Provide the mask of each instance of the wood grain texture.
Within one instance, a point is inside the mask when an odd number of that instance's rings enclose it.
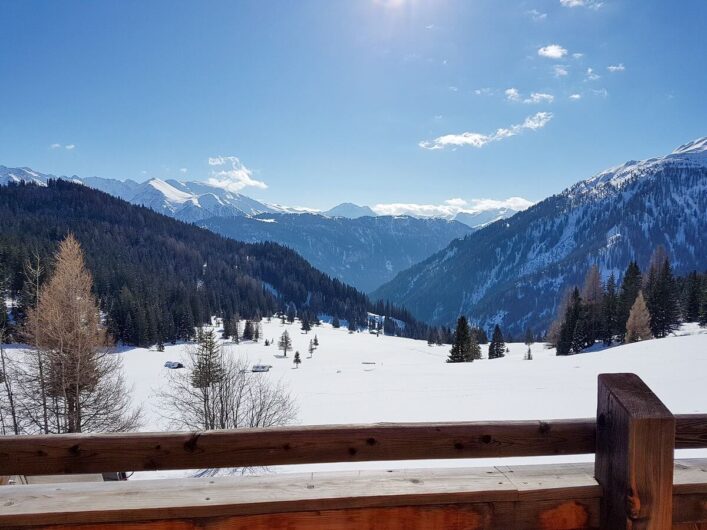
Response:
[[[201,528],[316,530],[333,529],[356,530],[362,528],[422,529],[571,530],[599,528],[601,488],[592,476],[593,464],[565,464],[541,466],[509,466],[463,469],[435,469],[279,475],[260,477],[134,481],[116,483],[9,486],[0,490],[0,528],[34,528],[60,530],[79,528],[86,530],[105,528],[132,530],[183,530]],[[675,466],[674,529],[699,529],[707,522],[707,459],[678,461]]]
[[[672,521],[673,457],[675,441],[675,420],[672,414],[636,374],[601,374],[599,378],[597,424],[597,440],[595,464],[595,476],[604,491],[601,503],[601,528],[619,530],[663,530],[671,527]]]
[[[560,455],[590,453],[594,450],[595,428],[593,420],[563,420],[555,421],[384,424],[340,426],[319,426],[213,431],[197,433],[153,433],[0,437],[0,474],[56,474],[234,467],[247,467],[311,463],[368,461]]]

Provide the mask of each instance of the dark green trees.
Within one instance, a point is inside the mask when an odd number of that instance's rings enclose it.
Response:
[[[453,363],[458,362],[471,362],[481,357],[481,351],[475,334],[469,326],[465,316],[460,316],[457,322],[456,330],[454,334],[453,342],[447,362]]]
[[[499,325],[495,325],[493,332],[491,341],[489,344],[488,359],[494,359],[504,357],[506,348],[504,338]]]

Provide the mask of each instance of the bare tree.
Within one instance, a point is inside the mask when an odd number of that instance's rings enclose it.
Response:
[[[172,428],[194,430],[233,429],[247,427],[265,427],[292,423],[296,418],[296,407],[291,396],[282,384],[269,382],[266,374],[250,372],[247,359],[237,359],[216,342],[214,332],[209,330],[198,332],[199,342],[188,351],[184,369],[170,372],[168,384],[158,395],[161,403],[164,417],[169,421]]]
[[[51,278],[40,288],[36,306],[28,311],[25,333],[34,347],[23,360],[21,410],[30,425],[29,430],[51,433],[134,430],[138,425],[139,411],[133,410],[122,374],[121,358],[109,352],[110,340],[100,318],[97,302],[92,292],[92,277],[85,267],[81,247],[73,235],[68,235],[60,244],[55,257],[56,264]]]
[[[650,323],[650,315],[644,299],[642,291],[639,291],[638,295],[631,309],[626,326],[626,332],[627,342],[635,342],[652,338]]]
[[[20,429],[16,403],[14,384],[15,379],[15,372],[6,354],[5,347],[6,333],[6,329],[3,325],[0,329],[0,383],[2,383],[2,402],[0,402],[0,433],[3,435],[20,433]],[[1,304],[5,301],[0,301]]]

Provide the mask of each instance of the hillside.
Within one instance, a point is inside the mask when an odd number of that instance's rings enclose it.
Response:
[[[562,294],[567,287],[579,283],[591,265],[597,263],[605,279],[612,272],[619,278],[630,260],[635,259],[644,268],[656,246],[665,245],[677,273],[684,274],[694,269],[703,270],[707,265],[707,215],[707,137],[680,147],[669,155],[638,162],[632,161],[600,173],[553,196],[506,220],[496,222],[450,245],[425,261],[403,272],[371,295],[405,305],[417,317],[436,323],[451,323],[460,314],[465,314],[486,328],[497,322],[513,334],[520,334],[528,325],[537,330],[545,329],[553,317]]]
[[[405,216],[397,217],[389,216],[348,218],[341,216],[330,218],[313,214],[265,214],[253,217],[219,217],[197,222],[202,226],[222,235],[246,242],[274,241],[294,249],[318,269],[365,292],[369,292],[390,280],[399,272],[419,262],[448,245],[453,240],[469,233],[473,230],[462,223],[440,219],[421,219]]]
[[[292,307],[300,312],[333,316],[366,324],[367,311],[376,309],[363,293],[318,271],[292,250],[273,243],[252,244],[240,243],[134,205],[79,184],[51,180],[44,185],[0,185],[0,278],[7,295],[19,303],[16,313],[21,316],[26,284],[23,266],[36,250],[47,270],[57,242],[69,232],[74,233],[84,249],[88,266],[94,277],[94,287],[112,333],[118,339],[135,344],[150,344],[191,337],[194,326],[209,321],[211,315],[239,315],[243,318],[252,318]],[[398,333],[425,338],[427,327],[410,318],[406,312],[389,306],[380,306],[377,310],[407,323]]]

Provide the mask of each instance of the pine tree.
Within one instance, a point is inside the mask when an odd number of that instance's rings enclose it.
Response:
[[[242,337],[244,341],[252,341],[254,337],[254,328],[253,324],[250,320],[246,320]]]
[[[707,285],[704,286],[702,293],[702,298],[700,311],[699,322],[700,326],[707,327]]]
[[[647,291],[646,297],[646,304],[651,317],[651,328],[653,336],[661,338],[678,329],[679,325],[679,310],[676,284],[668,257],[666,256],[661,263],[653,261],[645,287]],[[662,256],[664,251],[660,253],[657,248],[656,253]]]
[[[474,360],[478,360],[481,359],[481,349],[476,337],[475,333],[470,333],[469,340],[469,351],[467,361],[470,362]]]
[[[287,352],[291,350],[292,346],[292,342],[288,332],[285,330],[282,335],[278,343],[278,348],[283,351],[284,356],[287,357]]]
[[[593,345],[601,333],[603,327],[602,316],[603,288],[602,289],[601,277],[598,266],[596,264],[591,267],[586,276],[582,293],[582,297],[584,304],[584,308],[582,328],[584,329],[584,343],[587,347]]]
[[[652,337],[650,325],[651,317],[642,293],[640,291],[630,312],[626,327],[626,342],[635,342],[648,339]]]
[[[311,325],[308,317],[305,313],[302,318],[301,325],[301,330],[305,332],[306,335],[311,329]]]
[[[336,329],[340,328],[340,322],[339,318],[335,316],[332,320],[332,327]]]
[[[535,342],[534,337],[534,335],[531,329],[532,328],[527,328],[525,333],[525,337],[524,340],[525,345],[530,346]]]
[[[625,329],[629,314],[635,300],[642,286],[642,275],[638,265],[634,260],[629,264],[624,274],[618,299],[617,312],[617,329],[619,332],[619,340],[623,342],[625,333]]]
[[[192,387],[204,389],[220,382],[223,375],[221,358],[222,352],[216,338],[215,332],[211,329],[205,330],[201,327],[197,331],[197,342],[195,356],[195,363],[192,372],[191,379]]]
[[[308,348],[309,356],[311,359],[316,348],[315,347],[312,340],[310,340]]]
[[[287,311],[286,315],[287,317],[287,322],[291,324],[292,323],[293,323],[296,317],[296,311],[294,305],[289,305]]]
[[[488,358],[493,359],[504,357],[505,345],[504,338],[498,323],[494,328],[491,341],[489,345]]]
[[[612,273],[607,281],[604,291],[603,296],[601,313],[602,315],[602,321],[599,338],[606,346],[610,346],[618,332],[617,316],[618,304],[618,296],[616,292],[616,283],[614,274]]]
[[[257,343],[259,340],[261,332],[261,325],[259,322],[255,322],[253,326],[253,341]]]
[[[483,345],[488,344],[488,338],[486,332],[482,329],[477,327],[473,327],[475,328],[472,328],[472,333],[476,336],[476,340],[478,344]]]
[[[528,349],[525,355],[524,360],[533,360],[531,348],[532,347],[528,346]]]
[[[313,344],[315,348],[318,348],[319,346],[319,342],[318,337],[315,333],[315,336],[313,340]]]
[[[348,332],[351,333],[355,332],[356,330],[356,324],[355,322],[351,317],[348,322]]]
[[[683,313],[686,322],[699,322],[702,297],[702,281],[696,270],[688,275],[686,288],[687,292],[686,294]]]
[[[293,363],[294,363],[296,368],[298,368],[302,361],[301,360],[299,351],[296,351],[294,355],[294,358]]]
[[[574,348],[576,345],[577,339],[575,331],[580,320],[582,307],[582,300],[578,288],[575,287],[567,303],[564,319],[560,325],[557,338],[556,351],[556,355],[568,355],[572,353],[578,353]]]
[[[467,320],[465,316],[460,316],[458,319],[452,346],[447,362],[451,363],[466,362],[473,361],[473,357],[471,355],[471,335]]]

